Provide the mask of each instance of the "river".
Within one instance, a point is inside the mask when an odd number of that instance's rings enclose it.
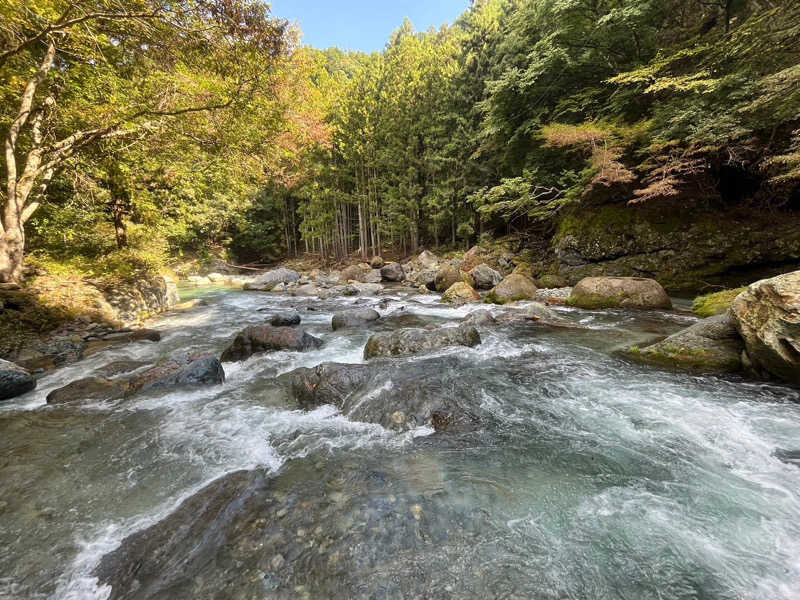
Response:
[[[448,398],[479,417],[474,431],[435,434],[425,423],[401,432],[353,419],[328,405],[304,413],[289,396],[284,373],[326,362],[363,363],[362,352],[370,331],[454,323],[481,306],[447,307],[434,296],[416,296],[398,288],[379,298],[344,298],[327,301],[248,292],[212,292],[205,306],[165,316],[150,323],[164,335],[160,343],[143,342],[111,348],[45,376],[35,392],[0,405],[0,599],[226,599],[287,598],[486,599],[775,600],[800,598],[800,467],[781,460],[775,451],[800,449],[800,392],[794,388],[739,379],[664,371],[623,361],[614,350],[675,332],[694,321],[681,313],[556,310],[581,329],[556,329],[518,322],[481,330],[482,344],[472,349],[460,347],[388,362],[363,394],[365,403],[380,395],[401,406],[409,393]],[[319,351],[257,355],[242,363],[224,365],[228,381],[220,386],[144,395],[112,403],[47,406],[46,393],[120,358],[155,361],[180,351],[222,351],[237,331],[287,307],[297,307],[309,332],[326,341]],[[370,329],[331,332],[331,313],[353,305],[375,306],[384,318]],[[112,588],[109,568],[131,572],[136,585]]]

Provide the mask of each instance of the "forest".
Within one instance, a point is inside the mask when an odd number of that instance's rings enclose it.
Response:
[[[388,253],[407,255],[423,247],[465,249],[480,240],[512,234],[533,245],[550,239],[571,207],[616,201],[633,213],[648,203],[742,205],[768,210],[800,207],[800,6],[789,0],[478,0],[451,25],[419,33],[408,20],[393,33],[382,52],[368,54],[300,46],[301,33],[254,0],[37,0],[0,6],[0,129],[4,136],[0,282],[19,282],[27,270],[64,270],[94,276],[128,276],[186,259],[214,256],[237,264],[265,264],[307,252],[329,262]]]

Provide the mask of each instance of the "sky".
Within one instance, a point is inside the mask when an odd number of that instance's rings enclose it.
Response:
[[[453,23],[458,16],[468,8],[470,0],[271,0],[273,15],[298,22],[304,34],[303,43],[322,49],[332,46],[369,52],[383,49],[391,33],[401,25],[405,17],[409,17],[417,30],[423,31],[432,25],[437,27],[446,22]]]

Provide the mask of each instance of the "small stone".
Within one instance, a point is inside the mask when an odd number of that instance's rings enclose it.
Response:
[[[397,411],[392,414],[392,420],[395,424],[399,425],[403,425],[406,421],[406,416],[404,412],[400,411]]]
[[[415,520],[420,521],[423,515],[423,510],[421,506],[422,505],[416,504],[410,507],[410,511],[413,516]]]
[[[276,571],[281,569],[285,563],[285,558],[280,554],[276,554],[271,560],[270,562],[272,569]]]

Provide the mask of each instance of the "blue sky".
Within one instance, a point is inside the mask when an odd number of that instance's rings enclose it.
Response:
[[[437,27],[446,22],[452,23],[469,5],[469,0],[408,0],[404,1],[384,0],[271,0],[272,11],[277,16],[298,22],[304,34],[303,43],[322,49],[332,46],[369,52],[382,49],[393,31],[401,25],[405,17],[409,17],[417,30],[425,30],[432,25]]]

